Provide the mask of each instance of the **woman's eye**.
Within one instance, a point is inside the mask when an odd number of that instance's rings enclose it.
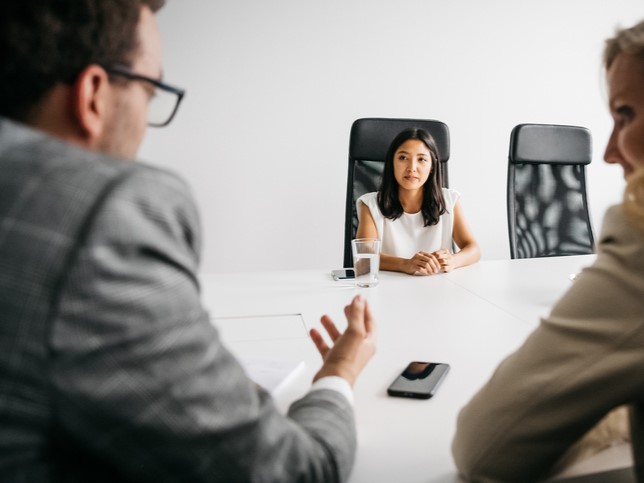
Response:
[[[615,120],[617,124],[621,126],[625,124],[631,120],[634,116],[634,112],[632,108],[628,106],[622,106],[616,109],[616,113]]]

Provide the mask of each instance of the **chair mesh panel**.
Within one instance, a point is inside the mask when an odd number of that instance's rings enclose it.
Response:
[[[369,161],[357,160],[354,164],[354,170],[352,194],[352,228],[351,239],[355,238],[358,224],[358,218],[356,204],[358,198],[364,194],[377,191],[380,185],[384,168],[384,162],[380,161]]]
[[[513,170],[515,197],[515,234],[517,258],[526,258],[586,254],[593,253],[593,239],[588,216],[587,201],[585,195],[585,172],[583,166],[574,165],[514,164]]]

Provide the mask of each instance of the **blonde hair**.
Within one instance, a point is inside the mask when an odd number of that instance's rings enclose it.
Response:
[[[624,196],[623,207],[624,211],[631,221],[633,223],[642,230],[644,230],[644,168],[638,168],[635,172],[628,177],[627,184]]]
[[[644,21],[640,21],[639,23],[630,28],[622,29],[617,30],[614,37],[606,40],[603,59],[605,68],[608,70],[617,56],[622,53],[641,57],[644,61]]]

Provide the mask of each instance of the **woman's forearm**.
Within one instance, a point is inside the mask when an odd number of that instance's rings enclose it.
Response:
[[[458,252],[453,255],[455,268],[467,266],[477,262],[480,260],[480,249],[477,243],[471,243],[466,245]]]
[[[387,271],[394,271],[398,272],[409,273],[409,260],[399,257],[397,257],[381,253],[380,258],[380,269]]]

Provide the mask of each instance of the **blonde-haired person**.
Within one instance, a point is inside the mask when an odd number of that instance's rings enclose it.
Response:
[[[606,44],[604,57],[609,95],[609,108],[615,124],[604,154],[606,162],[622,166],[627,183],[623,204],[609,208],[604,219],[595,263],[586,269],[519,349],[500,364],[492,377],[459,414],[452,450],[456,465],[464,478],[475,481],[534,481],[548,476],[574,462],[578,462],[616,443],[631,439],[636,467],[644,462],[644,399],[644,21],[631,28],[620,30]]]
[[[632,222],[633,224],[638,226],[644,231],[644,168],[638,168],[636,172],[631,176],[629,177],[628,184],[626,189],[623,203],[624,211]]]

